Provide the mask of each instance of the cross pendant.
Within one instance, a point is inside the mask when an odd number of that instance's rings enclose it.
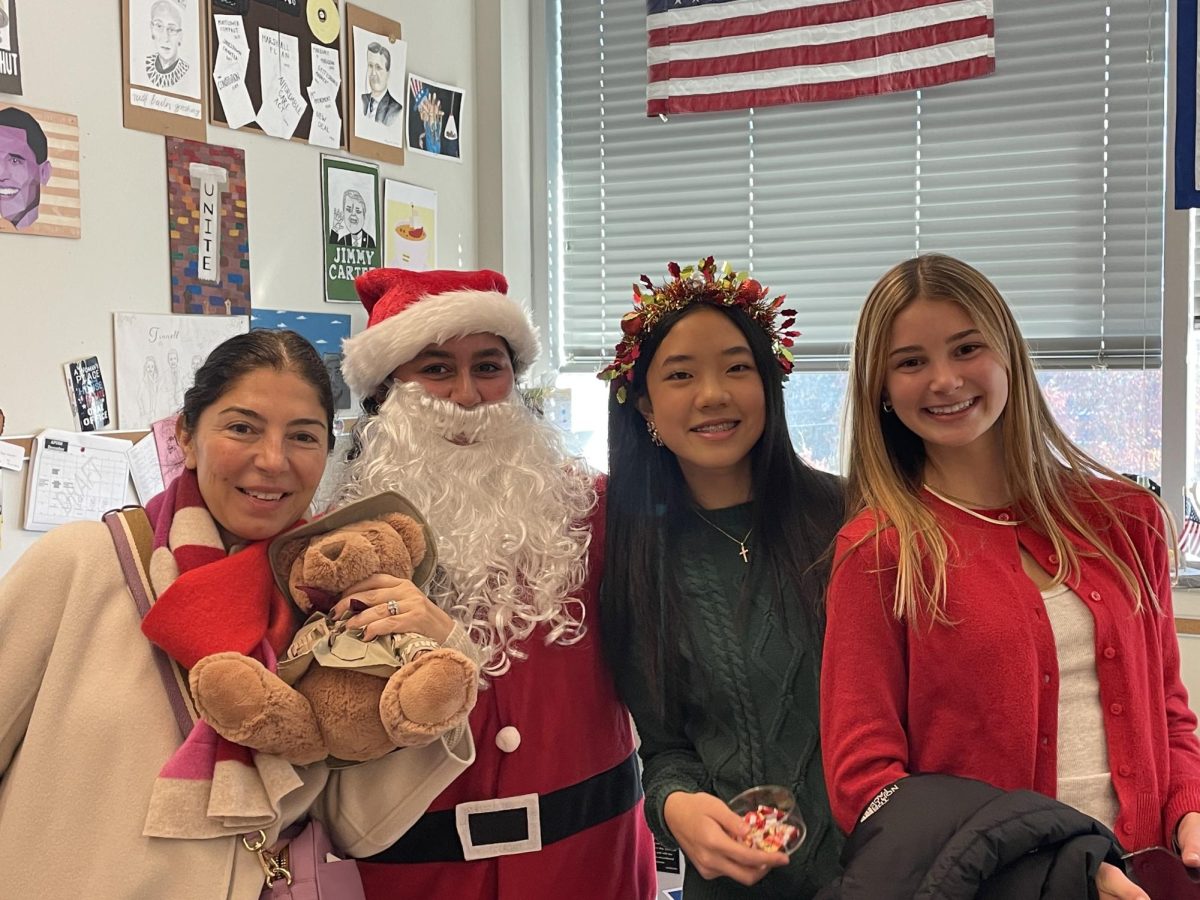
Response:
[[[749,552],[747,547],[743,544],[739,542],[740,549],[739,553],[742,559],[743,563],[748,563],[748,558]]]

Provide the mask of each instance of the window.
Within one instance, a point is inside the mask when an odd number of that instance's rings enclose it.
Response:
[[[618,318],[629,306],[629,285],[641,273],[660,280],[667,260],[689,262],[709,253],[750,269],[799,310],[798,366],[788,388],[788,408],[797,448],[821,467],[835,468],[846,351],[857,311],[874,280],[891,265],[920,251],[940,251],[960,256],[992,277],[1016,310],[1067,432],[1108,465],[1156,475],[1161,453],[1155,414],[1160,402],[1165,2],[1138,0],[1107,6],[1086,0],[1009,0],[995,4],[997,71],[993,76],[920,91],[837,103],[777,107],[659,121],[645,117],[645,5],[639,0],[559,0],[557,122],[552,125],[558,170],[548,205],[551,228],[551,301],[557,315],[549,350],[565,372],[594,372],[603,364],[618,336]],[[1115,395],[1138,413],[1110,417],[1092,400]]]

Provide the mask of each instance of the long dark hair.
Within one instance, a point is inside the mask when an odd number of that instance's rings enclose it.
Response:
[[[326,414],[328,443],[326,452],[332,452],[335,437],[333,432],[334,404],[329,374],[312,344],[296,332],[289,330],[256,330],[229,338],[213,349],[195,374],[194,383],[184,394],[180,420],[183,430],[193,434],[203,411],[217,401],[243,376],[261,368],[292,372],[313,387]]]
[[[746,338],[763,384],[765,399],[765,431],[751,450],[754,551],[774,575],[774,603],[786,628],[800,628],[815,636],[821,632],[824,587],[828,576],[827,543],[842,520],[843,498],[835,480],[808,467],[795,453],[786,425],[782,374],[766,333],[739,308],[696,302],[664,318],[642,342],[625,403],[618,403],[614,389],[609,398],[609,474],[607,499],[602,642],[610,664],[616,671],[628,666],[629,657],[645,661],[641,679],[657,694],[657,705],[663,710],[682,685],[682,663],[678,649],[686,639],[685,612],[679,589],[677,541],[694,505],[675,454],[652,443],[637,404],[645,395],[647,371],[662,341],[678,321],[700,308],[716,309],[728,317]],[[784,598],[794,592],[808,601],[799,608],[788,609]],[[738,612],[746,614],[750,598],[742,595]]]

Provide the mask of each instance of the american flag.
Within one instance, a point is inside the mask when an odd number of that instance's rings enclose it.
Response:
[[[840,3],[817,0],[647,0],[648,66],[647,115],[694,113],[803,102],[826,101],[922,88],[991,73],[995,68],[992,0],[846,0]]]
[[[1185,560],[1200,558],[1200,514],[1189,492],[1185,495],[1184,518],[1182,527],[1179,532],[1179,547],[1181,556]]]

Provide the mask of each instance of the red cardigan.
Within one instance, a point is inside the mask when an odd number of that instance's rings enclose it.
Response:
[[[986,523],[926,494],[924,500],[959,548],[947,572],[949,626],[899,624],[893,616],[896,546],[894,530],[848,550],[873,527],[873,512],[861,512],[839,533],[829,595],[822,678],[821,731],[829,796],[838,826],[849,832],[867,803],[886,785],[908,774],[941,773],[975,778],[1004,789],[1031,789],[1055,797],[1057,776],[1058,662],[1053,634],[1039,590],[1021,569],[1021,546],[1050,573],[1058,568],[1051,541],[1023,525],[1015,527]],[[1149,524],[1162,519],[1150,496],[1104,481],[1098,485],[1118,506],[1135,548],[1153,579],[1163,611],[1134,615],[1128,592],[1115,569],[1101,559],[1081,559],[1081,577],[1068,583],[1092,611],[1095,622],[1095,655],[1112,778],[1120,807],[1114,831],[1128,850],[1172,842],[1177,821],[1187,812],[1200,811],[1200,745],[1195,734],[1197,723],[1180,680],[1166,545]],[[1128,547],[1117,547],[1120,558],[1132,565],[1134,556]],[[1008,517],[1008,510],[986,511],[993,518]]]

